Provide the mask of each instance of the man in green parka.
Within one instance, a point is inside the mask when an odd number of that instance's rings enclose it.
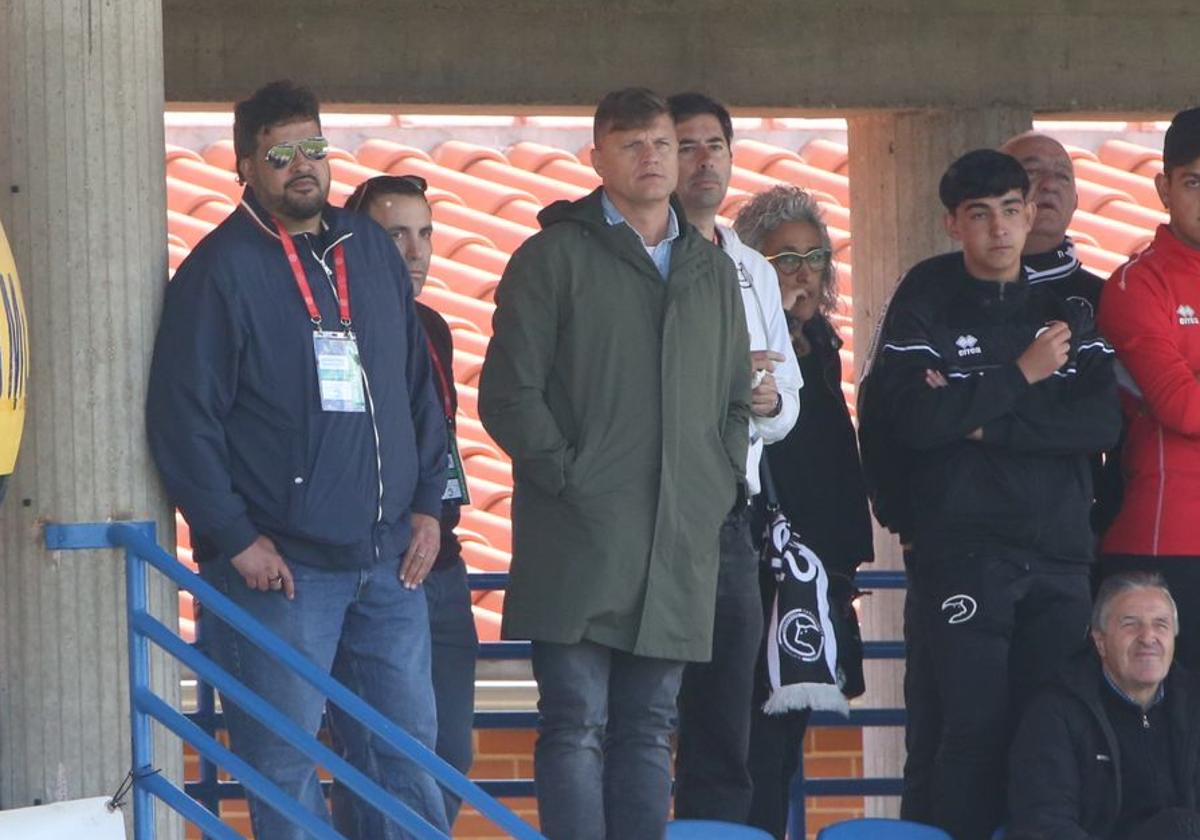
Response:
[[[746,323],[733,264],[718,247],[700,237],[672,197],[678,176],[674,124],[664,99],[638,87],[606,95],[595,112],[593,163],[604,186],[577,202],[555,202],[538,216],[543,229],[515,252],[497,289],[493,336],[481,376],[479,404],[483,425],[514,461],[514,554],[502,625],[504,637],[533,640],[533,668],[540,692],[535,774],[542,831],[552,840],[661,840],[670,797],[670,737],[684,662],[710,658],[721,524],[742,490],[750,408],[751,373]]]

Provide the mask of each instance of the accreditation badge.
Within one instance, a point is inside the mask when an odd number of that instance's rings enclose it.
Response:
[[[466,506],[470,504],[469,490],[466,479],[466,475],[458,448],[455,430],[449,420],[447,420],[447,438],[448,442],[447,465],[447,482],[442,497],[443,502],[456,502]]]
[[[322,411],[334,412],[366,412],[363,374],[357,343],[353,333],[321,331],[313,332],[314,349]]]

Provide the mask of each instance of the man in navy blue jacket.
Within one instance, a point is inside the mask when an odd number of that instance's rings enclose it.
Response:
[[[445,422],[432,385],[430,363],[405,265],[384,231],[369,219],[327,205],[330,175],[315,96],[288,82],[275,82],[236,106],[234,129],[238,176],[248,186],[238,209],[195,249],[169,284],[152,364],[147,405],[148,443],[168,491],[190,524],[195,554],[205,578],[304,654],[432,749],[436,739],[428,616],[420,581],[400,569],[425,568],[440,546],[439,516],[445,479]],[[221,665],[307,731],[317,731],[325,698],[211,615],[201,617],[205,643]],[[404,800],[436,828],[447,831],[442,797],[433,779],[329,705],[334,739],[347,759]],[[314,764],[227,699],[223,701],[233,750],[322,819],[329,819]],[[392,838],[406,836],[367,805],[353,798],[333,815],[338,829],[352,838]],[[276,840],[307,836],[274,810],[252,797],[251,816],[256,836]]]

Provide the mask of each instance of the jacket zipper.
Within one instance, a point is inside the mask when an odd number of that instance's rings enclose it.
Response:
[[[382,476],[382,464],[380,450],[380,441],[371,391],[365,364],[360,364],[364,387],[367,396],[368,412],[370,418],[373,435],[377,473],[377,498],[376,525],[382,523],[384,486]],[[310,247],[310,252],[322,269],[336,300],[337,292],[333,274],[325,260],[331,250],[339,244],[354,234],[346,233],[327,246],[319,258]],[[376,560],[379,561],[379,546],[373,536],[372,542]]]

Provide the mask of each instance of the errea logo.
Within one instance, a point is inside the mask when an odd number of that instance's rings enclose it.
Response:
[[[1200,325],[1200,317],[1198,317],[1193,307],[1183,304],[1177,308],[1178,321],[1180,325]]]
[[[983,350],[978,346],[978,339],[972,335],[961,335],[956,339],[955,344],[959,348],[958,353],[959,357],[981,354]]]

